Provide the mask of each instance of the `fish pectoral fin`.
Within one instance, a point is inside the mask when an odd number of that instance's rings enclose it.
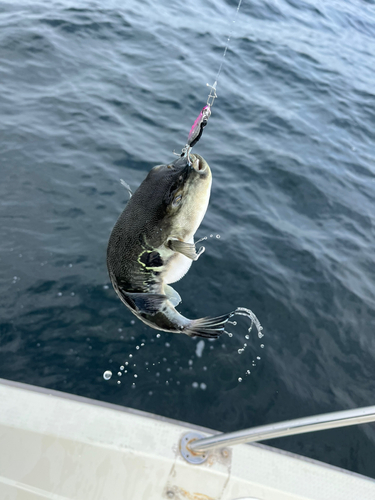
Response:
[[[167,296],[162,294],[144,293],[132,293],[126,292],[127,299],[134,304],[133,308],[142,313],[149,314],[154,314],[159,313],[163,303],[167,298]]]
[[[180,296],[177,291],[173,289],[174,288],[170,286],[165,284],[164,287],[164,292],[168,299],[172,304],[175,308],[182,300]]]
[[[178,252],[184,255],[188,258],[195,261],[198,260],[199,256],[205,251],[205,247],[201,247],[197,254],[195,245],[193,243],[189,243],[175,239],[168,240],[168,245],[173,251]]]

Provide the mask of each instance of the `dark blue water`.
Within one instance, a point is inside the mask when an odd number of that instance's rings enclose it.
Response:
[[[69,1],[0,1],[0,201],[1,205],[0,248],[1,295],[0,308],[0,377],[42,386],[145,410],[224,431],[321,413],[375,404],[375,55],[375,3],[362,0],[243,0],[218,85],[218,98],[201,142],[194,148],[209,162],[214,176],[210,206],[197,236],[208,236],[205,253],[176,287],[183,299],[179,310],[189,318],[222,314],[242,305],[255,311],[264,328],[263,340],[254,333],[246,340],[248,323],[241,321],[230,329],[234,336],[204,343],[178,335],[158,333],[136,320],[117,298],[108,280],[105,259],[108,236],[128,197],[119,181],[122,177],[135,189],[152,166],[174,160],[173,149],[180,151],[208,93],[206,82],[213,84],[238,2],[234,1]],[[274,440],[269,444],[375,477],[375,426],[370,425]],[[102,379],[105,369],[114,372],[109,382]]]

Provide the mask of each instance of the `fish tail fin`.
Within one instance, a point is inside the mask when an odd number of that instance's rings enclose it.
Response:
[[[229,320],[231,318],[236,315],[247,317],[251,322],[249,329],[248,328],[249,334],[254,324],[258,332],[258,336],[263,336],[262,332],[263,328],[255,314],[249,309],[241,307],[237,307],[234,311],[217,317],[206,317],[195,320],[191,320],[189,324],[185,328],[184,333],[192,337],[196,336],[206,338],[217,338],[225,332],[225,326]]]
[[[229,319],[233,316],[235,312],[234,311],[217,317],[205,317],[190,321],[189,325],[184,328],[184,333],[192,337],[213,338],[217,338],[225,332],[225,326]]]

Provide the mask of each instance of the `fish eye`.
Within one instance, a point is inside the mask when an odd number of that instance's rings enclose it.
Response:
[[[182,198],[182,194],[178,194],[173,200],[172,203],[172,207],[176,208],[176,207],[180,205]]]

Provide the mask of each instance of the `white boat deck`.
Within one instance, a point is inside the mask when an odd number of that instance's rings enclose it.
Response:
[[[183,434],[196,427],[145,413],[56,392],[0,380],[0,500],[158,500],[162,499],[185,500],[227,500],[248,499],[271,500],[375,500],[375,480],[276,450],[264,445],[238,445],[230,449],[216,450],[203,465],[189,465],[180,455],[179,442]]]

